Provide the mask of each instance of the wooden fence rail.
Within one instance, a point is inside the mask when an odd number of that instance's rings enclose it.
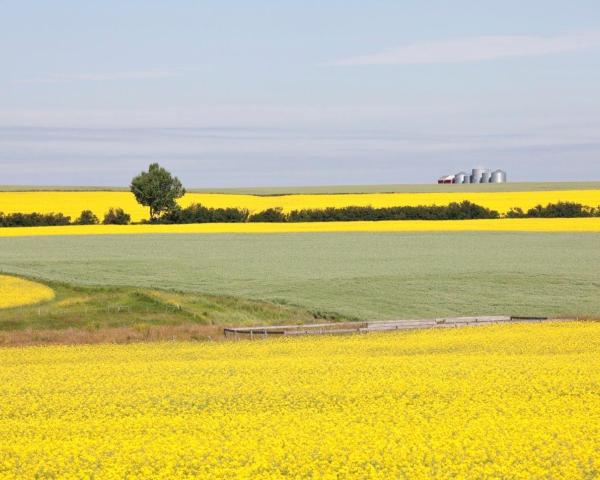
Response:
[[[265,338],[271,335],[321,335],[363,333],[432,328],[449,328],[469,326],[479,326],[502,323],[538,322],[548,320],[548,317],[500,316],[479,316],[475,317],[446,317],[430,319],[417,319],[349,322],[329,323],[298,325],[265,326],[249,327],[230,327],[224,328],[224,335],[228,338]]]

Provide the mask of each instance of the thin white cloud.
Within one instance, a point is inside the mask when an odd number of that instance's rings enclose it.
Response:
[[[536,56],[579,51],[600,46],[600,32],[586,32],[588,33],[566,34],[552,37],[532,36],[484,36],[454,39],[410,44],[382,52],[337,60],[326,64],[332,66],[391,65],[402,65],[476,62],[511,57]]]

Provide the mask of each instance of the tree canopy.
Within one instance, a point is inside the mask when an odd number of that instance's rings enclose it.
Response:
[[[158,164],[154,163],[149,166],[148,172],[144,171],[132,179],[130,188],[139,204],[149,207],[151,221],[157,219],[164,213],[171,211],[177,207],[176,200],[184,195],[185,191],[180,180]]]

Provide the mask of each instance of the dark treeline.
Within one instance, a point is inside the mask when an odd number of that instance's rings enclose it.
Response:
[[[66,216],[61,213],[48,213],[44,214],[35,212],[31,213],[15,213],[5,214],[0,211],[0,227],[29,227],[52,226],[77,225],[91,225],[100,223],[98,217],[89,210],[84,210],[77,219],[72,222],[70,216]],[[131,223],[131,216],[119,208],[115,209],[111,208],[105,215],[101,223],[106,225],[113,224],[127,224]]]
[[[374,208],[369,206],[365,207],[354,207],[315,209],[295,210],[289,213],[287,222],[315,222],[338,221],[356,221],[365,220],[369,221],[392,220],[452,220],[475,219],[494,219],[500,217],[499,213],[468,201],[460,203],[452,203],[446,206],[407,206]]]
[[[461,203],[452,203],[447,206],[387,207],[383,208],[363,207],[353,207],[295,210],[287,214],[278,208],[273,208],[250,215],[246,209],[227,208],[208,208],[198,204],[194,204],[188,207],[175,209],[154,220],[153,223],[233,223],[256,222],[310,222],[378,220],[449,220],[495,218],[500,218],[500,213],[466,201]]]
[[[5,214],[0,211],[0,227],[24,227],[47,226],[58,226],[71,224],[71,217],[63,215],[62,213],[52,213],[44,214],[33,212],[35,213],[17,213]]]
[[[211,208],[205,207],[199,204],[193,204],[186,208],[176,207],[150,222],[155,223],[180,224],[193,223],[242,223],[247,222],[249,218],[249,210],[232,208]]]
[[[490,219],[503,218],[498,212],[467,201],[452,203],[446,206],[407,206],[376,208],[369,206],[364,207],[354,206],[339,208],[311,209],[295,210],[285,214],[280,208],[272,208],[250,215],[247,209],[227,208],[209,208],[196,203],[186,208],[177,207],[150,221],[150,223],[169,224],[266,222],[288,222],[293,223],[306,222],[363,221],[399,220],[447,220]],[[0,227],[21,227],[108,224],[126,225],[131,223],[131,217],[121,209],[110,208],[101,222],[91,210],[85,210],[74,220],[60,213],[18,213],[4,214],[0,212]],[[559,218],[600,217],[600,208],[593,208],[570,202],[560,202],[543,206],[539,205],[526,211],[514,207],[503,216],[507,218]]]
[[[370,206],[352,206],[340,208],[310,209],[296,210],[286,213],[280,208],[272,208],[251,214],[246,209],[226,208],[210,208],[197,204],[184,208],[178,207],[152,221],[154,223],[184,224],[189,223],[229,223],[262,222],[282,223],[350,221],[413,220],[455,220],[478,219],[495,219],[503,217],[498,212],[468,201],[452,203],[446,206],[406,206],[375,208]],[[504,217],[511,218],[534,218],[538,217],[555,218],[566,218],[600,216],[600,208],[592,208],[569,202],[560,202],[556,204],[549,204],[545,207],[538,206],[525,212],[518,208],[511,209]]]
[[[596,208],[588,207],[578,203],[568,202],[559,202],[555,204],[550,203],[546,206],[539,205],[524,212],[521,208],[513,208],[505,214],[507,218],[566,218],[589,217],[600,217],[600,207]]]

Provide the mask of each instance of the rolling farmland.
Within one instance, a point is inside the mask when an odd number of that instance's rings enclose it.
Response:
[[[0,100],[0,480],[600,480],[600,69],[600,1],[491,2],[115,1],[99,2],[1,2],[2,81]]]
[[[600,324],[574,322],[537,325],[517,325],[357,336],[208,344],[179,343],[0,349],[0,377],[4,394],[0,398],[0,478],[315,478],[432,479],[459,478],[596,478],[600,467],[600,404],[597,396],[600,379]]]
[[[0,266],[7,272],[79,284],[139,286],[211,293],[282,302],[363,319],[424,318],[435,316],[498,314],[567,315],[600,315],[600,234],[594,233],[429,232],[419,233],[347,233],[269,234],[158,235],[52,236],[42,237],[0,238]]]
[[[126,478],[423,478],[594,478],[599,470],[600,411],[595,393],[599,380],[600,324],[596,322],[557,322],[335,337],[277,339],[254,342],[221,341],[223,325],[261,325],[479,315],[555,316],[568,319],[600,316],[600,217],[426,221],[375,221],[288,223],[85,225],[0,228],[0,377],[3,387],[0,405],[0,478]],[[197,201],[212,207],[232,206],[260,210],[275,206],[289,209],[333,206],[447,203],[467,199],[500,210],[563,200],[600,205],[600,189],[569,190],[394,193],[269,196],[193,193],[183,198],[182,205]],[[90,207],[100,215],[110,207],[123,207],[140,220],[148,215],[125,191],[0,192],[0,205],[22,211],[60,211],[73,216]]]

